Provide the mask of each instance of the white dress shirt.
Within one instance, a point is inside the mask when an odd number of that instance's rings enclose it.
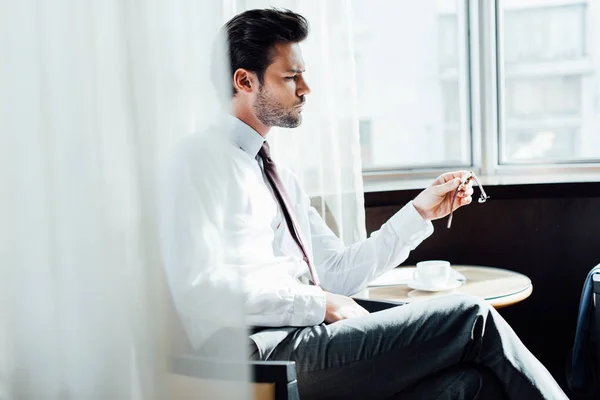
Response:
[[[309,271],[300,251],[290,235],[281,211],[262,170],[262,160],[257,155],[264,141],[263,137],[237,118],[229,117],[227,122],[205,135],[192,137],[181,146],[168,172],[166,184],[162,186],[162,228],[167,276],[177,309],[188,321],[188,335],[195,307],[208,307],[201,300],[206,297],[206,282],[214,287],[235,285],[233,275],[238,273],[241,278],[247,323],[256,326],[311,326],[323,322],[325,314],[325,291],[346,295],[357,293],[371,281],[404,261],[412,250],[434,231],[432,224],[421,217],[411,203],[407,204],[377,231],[364,241],[347,246],[331,231],[315,209],[291,172],[283,167],[273,155],[282,182],[290,198],[301,238],[320,278],[321,288],[308,284]],[[215,318],[224,317],[215,311]]]

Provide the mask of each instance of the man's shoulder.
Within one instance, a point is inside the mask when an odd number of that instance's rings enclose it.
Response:
[[[226,133],[221,130],[215,129],[206,129],[206,130],[194,133],[186,136],[179,141],[174,152],[173,159],[181,161],[207,165],[205,166],[224,164],[226,160],[233,158],[239,155],[238,148]]]
[[[167,181],[176,182],[192,179],[188,182],[201,185],[222,186],[222,183],[230,181],[233,177],[235,160],[238,155],[235,145],[225,136],[214,130],[206,130],[187,135],[178,140],[164,160],[161,176]]]

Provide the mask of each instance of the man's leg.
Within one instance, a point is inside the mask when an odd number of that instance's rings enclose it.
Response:
[[[429,399],[442,400],[505,400],[506,398],[504,391],[499,381],[490,371],[485,368],[470,364],[463,365],[449,368],[422,380],[415,386],[405,390],[397,395],[392,397],[393,400],[425,400]]]
[[[458,366],[449,368],[422,380],[413,387],[409,388],[394,396],[392,400],[424,400],[428,399],[445,400],[506,400],[503,388],[498,379],[489,369],[471,364],[463,364]],[[407,303],[365,299],[355,299],[360,305],[371,313],[381,311]]]
[[[567,399],[561,389],[541,363],[527,350],[510,327],[494,309],[482,300],[469,296],[456,295],[395,307],[359,318],[345,320],[332,324],[298,329],[265,355],[267,360],[295,360],[298,373],[298,382],[301,395],[307,398],[389,398],[417,385],[421,381],[449,368],[469,363],[489,368],[502,384],[509,399]]]

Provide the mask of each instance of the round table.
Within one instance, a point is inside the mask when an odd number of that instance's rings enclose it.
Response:
[[[398,267],[381,276],[373,282],[381,286],[370,286],[355,297],[365,297],[370,299],[387,300],[410,302],[428,299],[453,293],[460,293],[473,295],[481,297],[488,301],[496,309],[508,306],[519,302],[529,297],[532,292],[532,284],[530,279],[521,273],[499,268],[481,266],[459,265],[453,265],[452,268],[466,277],[466,281],[456,289],[438,292],[429,292],[411,289],[406,285],[412,278],[415,267],[411,266]]]

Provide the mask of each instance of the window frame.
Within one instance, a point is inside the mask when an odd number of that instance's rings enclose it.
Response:
[[[471,163],[466,165],[452,164],[419,166],[404,168],[363,168],[363,178],[366,182],[383,180],[387,181],[431,178],[449,170],[468,169],[483,177],[502,176],[514,177],[521,175],[555,175],[563,173],[600,173],[600,159],[584,159],[553,161],[524,160],[504,162],[501,143],[505,126],[505,92],[505,82],[503,56],[502,52],[503,46],[501,0],[462,0],[459,5],[457,16],[463,14],[463,25],[466,32],[460,38],[465,39],[467,63],[467,107],[461,114],[468,114],[466,128],[471,140]],[[563,0],[564,4],[587,4],[587,0]],[[461,23],[458,17],[457,24]]]

